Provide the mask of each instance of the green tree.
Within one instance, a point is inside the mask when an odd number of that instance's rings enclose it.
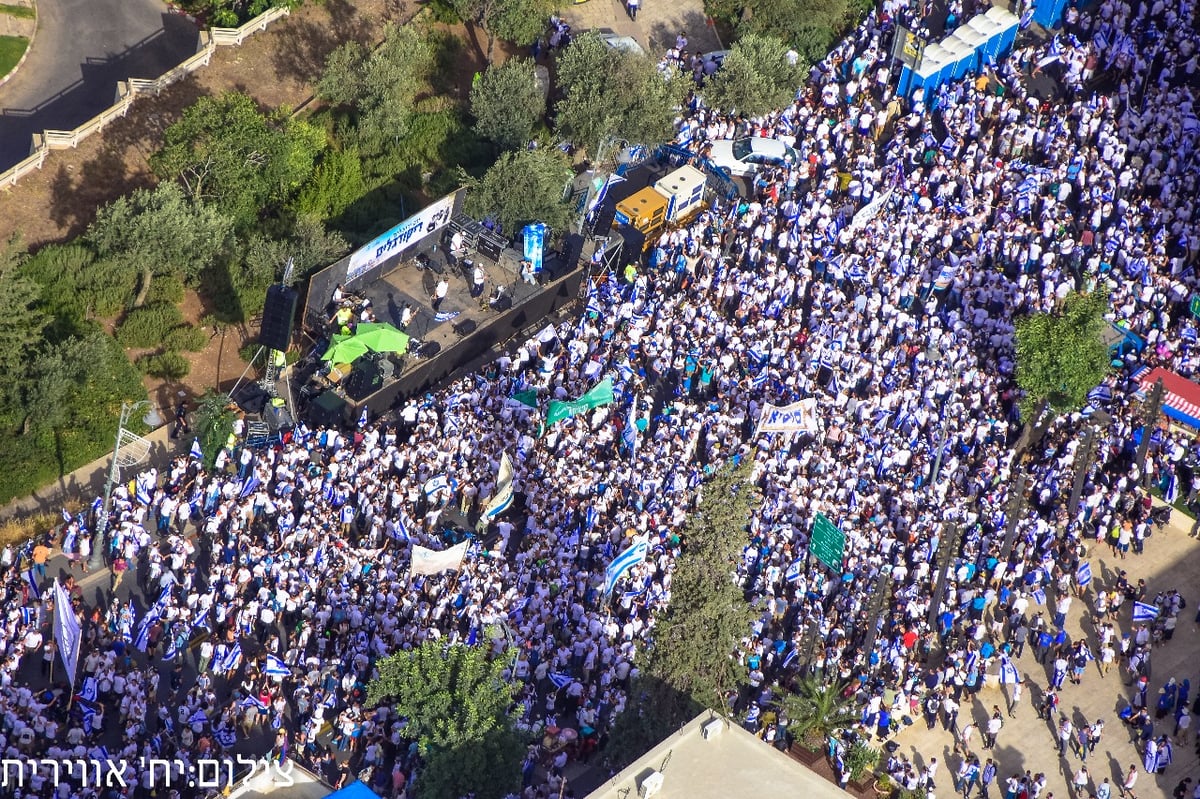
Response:
[[[179,181],[192,201],[210,203],[232,217],[239,231],[253,227],[263,214],[277,211],[289,201],[312,174],[318,157],[326,145],[325,134],[306,122],[290,118],[287,108],[263,114],[253,99],[243,93],[230,92],[214,97],[202,97],[185,111],[181,119],[165,130],[163,147],[150,160],[160,178]]]
[[[731,656],[752,622],[752,612],[741,589],[731,577],[747,538],[746,527],[761,498],[750,480],[752,465],[749,459],[736,466],[726,466],[702,485],[700,497],[682,530],[682,551],[672,581],[670,607],[656,619],[655,641],[644,658],[644,675],[634,688],[630,704],[617,721],[612,737],[618,761],[628,762],[667,736],[706,707],[728,714],[726,697],[741,685],[746,670]]]
[[[759,34],[776,37],[798,52],[806,63],[815,63],[825,57],[834,40],[856,22],[856,15],[864,13],[861,5],[850,0],[746,0],[741,6],[737,28],[738,35]]]
[[[1087,403],[1087,394],[1104,379],[1110,368],[1110,358],[1102,337],[1109,303],[1105,292],[1076,293],[1068,295],[1054,311],[1029,315],[1016,321],[1016,377],[1018,385],[1024,393],[1020,408],[1026,420],[1032,423],[1039,422],[1044,407],[1056,414],[1071,413],[1081,408]]]
[[[786,46],[777,38],[756,34],[747,34],[737,41],[717,72],[707,79],[702,91],[702,96],[708,105],[724,110],[757,115],[783,108],[792,102],[796,89],[803,82],[803,66],[791,63]]]
[[[220,452],[226,445],[229,436],[233,431],[237,417],[236,406],[229,395],[209,390],[198,402],[194,417],[196,437],[200,444],[204,468],[211,471]]]
[[[139,189],[102,208],[84,236],[102,258],[107,259],[124,275],[141,275],[135,306],[143,303],[155,275],[174,274],[194,283],[202,272],[224,254],[232,239],[232,221],[214,208],[189,199],[179,185],[167,182],[152,189]]]
[[[248,239],[242,251],[240,268],[231,268],[230,275],[232,284],[239,297],[243,313],[249,319],[263,308],[268,287],[281,276],[289,258],[293,260],[294,275],[298,279],[314,270],[331,264],[349,251],[350,245],[339,233],[328,231],[320,219],[312,215],[298,216],[290,236],[279,240],[262,234],[255,234]]]
[[[557,61],[557,81],[563,96],[555,108],[557,131],[594,157],[615,155],[615,148],[602,152],[611,140],[623,140],[640,144],[654,145],[672,138],[674,117],[686,94],[688,82],[676,71],[665,74],[659,70],[656,62],[645,55],[610,47],[595,33],[587,33],[573,40]]]
[[[535,74],[535,65],[531,60],[523,58],[511,58],[501,66],[489,66],[472,88],[470,95],[471,112],[475,119],[475,130],[481,136],[491,140],[504,149],[520,147],[531,140],[535,126],[545,112],[546,100]]]
[[[331,149],[327,151],[310,179],[300,191],[294,204],[294,211],[300,215],[314,215],[323,220],[337,219],[353,204],[364,196],[368,190],[364,177],[362,161],[357,148],[352,146],[341,150]]]
[[[468,194],[465,207],[468,214],[480,218],[489,216],[495,218],[505,232],[514,233],[526,223],[538,221],[545,223],[555,230],[563,230],[570,218],[570,207],[564,199],[564,190],[573,173],[564,155],[556,149],[515,150],[502,154],[498,160],[472,188]]]
[[[383,43],[370,52],[363,45],[353,42],[341,45],[330,54],[317,89],[318,95],[332,104],[353,110],[356,121],[355,132],[364,151],[376,151],[389,143],[395,143],[405,135],[414,112],[416,101],[429,87],[429,82],[434,73],[437,51],[431,39],[412,26],[385,26]]]
[[[457,645],[447,646],[434,639],[411,651],[397,653],[378,662],[379,676],[368,685],[368,702],[393,704],[397,714],[409,720],[405,734],[416,739],[426,762],[415,787],[420,799],[455,799],[472,792],[480,799],[499,799],[519,785],[521,756],[524,748],[512,725],[513,685],[503,678],[506,665],[503,659],[488,660],[486,648]]]
[[[51,320],[50,316],[39,307],[41,286],[20,273],[19,264],[24,252],[14,237],[0,251],[0,397],[19,381],[43,340],[43,334]]]
[[[807,748],[821,750],[829,736],[839,729],[855,724],[859,720],[853,707],[842,695],[843,684],[837,683],[826,684],[814,678],[806,678],[798,683],[794,692],[783,695],[781,699],[782,708],[787,720],[788,731]]]
[[[462,19],[482,27],[487,34],[486,58],[490,65],[492,59],[494,42],[496,37],[521,45],[529,45],[540,36],[545,27],[545,21],[554,10],[554,5],[546,0],[451,0],[453,7]]]

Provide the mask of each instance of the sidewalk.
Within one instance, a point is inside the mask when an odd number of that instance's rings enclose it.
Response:
[[[1193,622],[1200,599],[1195,570],[1200,541],[1188,536],[1192,521],[1177,511],[1164,529],[1153,531],[1143,555],[1114,558],[1106,544],[1092,544],[1088,552],[1099,586],[1110,585],[1118,569],[1125,569],[1132,579],[1146,578],[1149,596],[1177,587],[1188,601],[1173,639],[1153,651],[1149,693],[1152,710],[1159,688],[1170,678],[1192,680],[1191,702],[1196,699],[1197,665],[1200,661],[1200,627]],[[1140,773],[1136,789],[1139,797],[1169,796],[1174,786],[1185,777],[1200,779],[1200,766],[1193,743],[1175,745],[1173,763],[1161,777],[1144,773],[1142,752],[1116,714],[1132,696],[1127,670],[1114,668],[1103,678],[1091,663],[1081,685],[1066,684],[1060,695],[1059,710],[1076,724],[1103,719],[1106,727],[1100,744],[1086,763],[1094,786],[1107,776],[1113,786],[1120,785],[1130,764],[1137,764]],[[1051,724],[1037,717],[1035,709],[1049,681],[1048,667],[1037,663],[1030,646],[1016,663],[1027,683],[1013,719],[1006,715],[995,749],[974,751],[981,761],[990,757],[998,764],[998,776],[991,795],[1003,794],[1003,780],[1013,773],[1044,773],[1056,799],[1087,799],[1087,794],[1075,796],[1068,783],[1082,762],[1074,755],[1059,757]],[[952,736],[939,725],[930,731],[920,718],[896,736],[902,751],[921,767],[935,756],[941,765],[937,775],[938,797],[952,796],[953,775],[960,761],[953,753]],[[994,704],[1007,711],[1007,688],[985,688],[973,697],[964,694],[959,724],[972,717],[981,730]],[[1074,640],[1092,632],[1090,609],[1094,594],[1088,590],[1083,598],[1074,599],[1066,628]],[[1155,723],[1155,735],[1174,733],[1172,714]],[[1130,603],[1123,604],[1118,633],[1130,632]]]
[[[29,496],[12,500],[0,509],[0,521],[42,513],[57,513],[66,502],[73,501],[86,505],[102,493],[111,463],[111,449],[106,455],[78,469],[55,482],[39,489]],[[124,470],[123,479],[129,479],[135,471],[154,466],[161,471],[178,453],[187,452],[191,439],[175,441],[169,437],[171,425],[166,424],[144,436],[152,445],[147,461],[135,467]]]
[[[575,34],[592,29],[609,29],[620,35],[629,36],[637,40],[652,56],[656,56],[674,45],[676,37],[681,31],[689,39],[688,50],[692,52],[706,52],[722,48],[712,27],[707,25],[702,0],[643,0],[636,21],[630,20],[622,0],[587,0],[569,7],[562,12],[562,17],[569,21]]]

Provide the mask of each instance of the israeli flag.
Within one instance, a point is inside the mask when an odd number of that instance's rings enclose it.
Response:
[[[448,321],[453,319],[460,315],[460,311],[443,311],[435,314],[434,319],[438,322]]]
[[[587,291],[586,307],[585,312],[590,315],[599,317],[602,308],[598,294],[594,285],[590,284]]]
[[[548,677],[558,690],[568,686],[573,679],[568,675],[556,672],[550,672]]]
[[[361,414],[358,420],[358,428],[365,428],[369,423],[369,408],[365,406],[364,407]]]
[[[200,724],[202,725],[208,722],[208,718],[202,709],[197,709],[193,715],[188,720],[188,725]]]
[[[1040,605],[1045,605],[1047,598],[1045,592],[1042,588],[1036,588],[1031,594],[1032,598]]]
[[[1093,579],[1092,570],[1090,563],[1084,562],[1078,568],[1076,574],[1076,581],[1079,587],[1084,587],[1090,583]]]
[[[235,731],[226,727],[222,727],[213,734],[216,739],[223,747],[230,747],[236,744],[237,740],[237,736]]]
[[[265,711],[269,708],[260,700],[256,696],[248,695],[242,701],[240,707],[244,709],[255,708],[261,711]]]
[[[264,672],[267,676],[276,677],[289,677],[291,674],[291,670],[286,663],[276,656],[272,654],[268,654]]]
[[[239,494],[239,498],[246,498],[255,491],[256,491],[260,484],[259,478],[253,474],[249,474],[242,483]]]
[[[198,438],[194,438],[189,454],[191,458],[199,460],[203,458],[202,450]]]
[[[1132,618],[1133,622],[1147,622],[1155,620],[1159,614],[1159,610],[1156,605],[1135,601],[1133,605]]]
[[[1019,684],[1021,680],[1017,667],[1011,662],[1007,656],[1001,656],[1000,663],[999,682],[1002,684]]]
[[[32,598],[40,602],[41,598],[41,591],[38,580],[36,576],[34,568],[31,566],[26,573],[26,579],[30,587],[30,594]]]
[[[232,671],[237,668],[242,656],[242,651],[240,643],[236,643],[225,655],[221,662],[219,670],[223,672]]]
[[[785,572],[785,580],[789,583],[793,583],[798,581],[802,574],[802,570],[803,566],[802,559],[797,559],[789,566]]]
[[[604,595],[607,596],[611,594],[616,584],[626,572],[635,566],[645,561],[649,551],[649,544],[645,539],[636,542],[619,555],[608,566],[605,572]]]

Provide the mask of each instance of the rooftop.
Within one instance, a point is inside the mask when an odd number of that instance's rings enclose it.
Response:
[[[739,726],[706,711],[648,752],[623,771],[590,794],[586,799],[638,799],[641,786],[654,771],[662,773],[662,787],[651,795],[656,799],[725,799],[750,796],[802,796],[808,799],[849,799],[850,795],[785,754],[759,740]],[[707,726],[710,734],[706,739],[704,731]]]

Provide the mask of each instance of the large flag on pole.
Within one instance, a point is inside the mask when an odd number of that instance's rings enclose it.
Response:
[[[1147,622],[1155,620],[1159,614],[1159,609],[1156,605],[1135,601],[1133,605],[1132,614],[1132,620],[1135,622]]]
[[[435,575],[447,571],[455,571],[460,570],[469,545],[469,541],[464,541],[458,545],[442,551],[435,551],[419,546],[413,546],[410,570],[410,577],[420,575]]]
[[[639,540],[629,547],[610,563],[606,569],[604,591],[605,596],[609,595],[621,577],[635,566],[645,561],[649,552],[649,545],[647,540]]]
[[[812,433],[818,430],[816,411],[817,399],[811,397],[786,406],[776,406],[766,402],[760,416],[757,433],[785,432],[790,433],[805,432]]]
[[[80,652],[81,626],[72,608],[69,596],[57,579],[54,584],[54,595],[55,609],[53,627],[53,634],[60,654],[63,660],[72,689],[74,688],[76,671]]]
[[[612,378],[608,377],[595,387],[577,399],[565,402],[561,401],[553,401],[549,403],[545,424],[548,426],[579,413],[612,403],[615,399]]]
[[[511,504],[513,500],[513,469],[509,455],[505,451],[502,455],[499,466],[495,493],[485,509],[485,517],[489,520],[493,520],[506,510]]]

